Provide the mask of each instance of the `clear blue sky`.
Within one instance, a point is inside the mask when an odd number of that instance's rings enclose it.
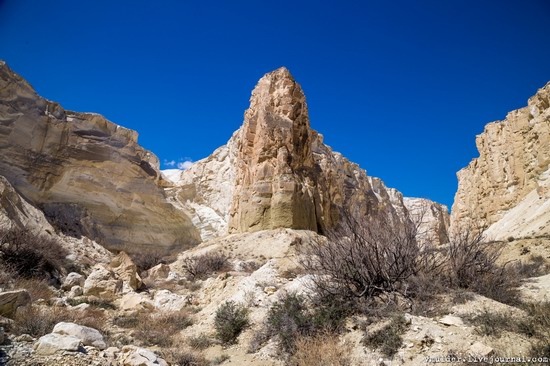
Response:
[[[140,143],[158,155],[161,161],[199,160],[224,143],[241,124],[251,91],[262,74],[286,65],[306,91],[312,127],[324,135],[326,143],[406,195],[424,197],[451,205],[457,185],[455,173],[477,155],[475,137],[487,122],[504,118],[508,111],[524,106],[528,98],[550,80],[550,1],[457,0],[445,1],[218,1],[70,0],[64,1],[0,0],[0,58],[28,80],[43,97],[60,102],[66,109],[98,112],[117,123],[140,132]]]

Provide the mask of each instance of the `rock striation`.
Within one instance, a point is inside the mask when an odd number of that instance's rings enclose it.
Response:
[[[368,176],[365,171],[323,143],[323,136],[311,128],[305,96],[301,87],[286,68],[280,68],[263,76],[253,90],[249,107],[244,116],[244,122],[225,145],[216,150],[211,156],[196,163],[177,177],[169,172],[177,187],[166,190],[175,205],[189,214],[201,232],[202,239],[206,240],[230,233],[240,233],[279,228],[304,229],[322,233],[337,229],[344,219],[353,221],[387,219],[397,224],[408,224],[410,220],[401,192],[387,188],[381,180]]]
[[[519,237],[546,235],[550,233],[550,82],[529,99],[526,107],[510,112],[504,120],[487,124],[483,132],[475,140],[480,157],[472,160],[468,166],[457,173],[459,184],[452,210],[452,231],[464,225],[474,224],[489,227],[487,234],[494,239],[503,239],[510,236]]]
[[[31,204],[42,209],[52,224],[66,233],[76,237],[84,236],[101,242],[110,249],[133,251],[153,246],[167,248],[188,246],[197,243],[200,239],[199,233],[185,214],[168,203],[163,190],[158,160],[155,155],[138,145],[136,132],[117,125],[96,114],[66,111],[58,104],[41,98],[27,82],[8,68],[4,62],[0,62],[0,149],[2,156],[0,163],[0,172],[22,197]]]
[[[441,245],[447,243],[449,239],[448,235],[450,223],[450,217],[448,207],[445,205],[441,204],[422,198],[413,198],[405,197],[403,201],[414,224],[418,224],[418,238],[421,244],[424,243],[432,243],[435,245]]]

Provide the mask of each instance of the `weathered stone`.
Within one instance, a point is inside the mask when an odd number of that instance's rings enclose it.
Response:
[[[448,232],[450,224],[450,216],[447,206],[422,198],[412,198],[404,197],[403,201],[414,224],[418,223],[418,240],[420,244],[427,244],[440,245],[448,242]]]
[[[80,274],[75,272],[72,272],[67,275],[62,285],[62,289],[66,290],[70,290],[72,287],[77,286],[82,286],[84,285],[85,277]]]
[[[550,82],[530,98],[526,107],[510,112],[503,121],[492,122],[486,125],[483,133],[477,136],[476,141],[479,157],[471,161],[469,165],[457,173],[459,184],[452,210],[452,230],[456,231],[463,227],[495,226],[493,230],[489,227],[488,234],[492,239],[503,240],[510,236],[517,238],[550,234],[550,225],[546,225],[550,219]]]
[[[82,287],[77,285],[72,287],[67,295],[68,298],[75,298],[83,295],[83,289]]]
[[[104,265],[100,264],[94,266],[92,271],[85,281],[83,290],[85,295],[94,295],[100,297],[112,297],[122,291],[123,281],[115,276],[115,273]]]
[[[126,294],[120,299],[120,303],[119,308],[122,310],[137,310],[154,309],[154,305],[152,301],[144,294],[131,292]]]
[[[74,323],[62,322],[57,324],[56,324],[52,332],[52,333],[71,336],[78,338],[84,346],[91,346],[95,347],[99,349],[106,349],[106,344],[100,332],[96,329],[76,324]]]
[[[0,316],[4,316],[10,318],[12,318],[15,314],[16,309],[21,306],[25,306],[31,302],[31,296],[27,290],[22,289],[12,291],[0,292]]]
[[[471,346],[469,350],[469,354],[476,357],[488,357],[494,354],[494,349],[480,342],[476,342],[471,345]]]
[[[164,280],[168,278],[170,272],[170,268],[168,265],[161,263],[147,270],[147,277],[148,279],[153,281]]]
[[[35,353],[42,355],[51,355],[61,351],[77,352],[82,345],[80,339],[73,336],[52,333],[43,336],[39,338],[35,345]]]
[[[110,264],[110,267],[123,282],[127,284],[131,289],[136,290],[143,285],[140,277],[137,271],[137,267],[129,256],[125,252],[121,252],[115,257],[114,257]]]
[[[158,356],[153,352],[147,349],[136,347],[134,349],[124,360],[123,365],[126,366],[168,366],[167,362]]]
[[[197,243],[201,239],[186,214],[167,203],[160,176],[158,157],[138,145],[136,132],[117,125],[96,114],[65,111],[59,104],[41,98],[29,84],[2,62],[0,66],[0,107],[2,159],[0,159],[0,172],[28,202],[43,208],[50,221],[66,233],[78,237],[85,236],[102,241],[112,249],[139,250],[145,247],[165,248],[182,247]]]
[[[464,324],[461,318],[456,316],[450,315],[445,315],[445,316],[440,319],[439,318],[439,323],[440,323],[447,326],[464,326]]]
[[[184,308],[190,304],[189,298],[188,297],[175,294],[168,290],[160,290],[155,292],[153,299],[154,305],[157,309],[165,311],[178,311]]]

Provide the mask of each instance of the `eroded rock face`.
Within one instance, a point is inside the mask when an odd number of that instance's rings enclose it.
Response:
[[[440,245],[448,242],[448,232],[450,224],[450,218],[447,206],[422,198],[411,198],[405,197],[403,201],[414,224],[418,224],[418,238],[420,243],[431,243],[435,245]]]
[[[403,196],[398,191],[387,188],[381,180],[367,176],[364,170],[324,144],[322,135],[311,129],[305,97],[300,85],[295,81],[287,69],[281,68],[263,76],[252,93],[250,107],[245,113],[244,122],[241,128],[235,132],[227,144],[217,150],[209,157],[194,164],[176,179],[176,187],[168,190],[175,205],[189,214],[201,232],[202,239],[206,240],[229,233],[249,232],[278,228],[307,229],[320,233],[324,233],[337,227],[345,217],[360,221],[366,218],[389,218],[392,222],[404,224],[409,221],[408,212],[403,202]]]
[[[493,239],[500,239],[510,236],[521,237],[531,235],[545,235],[550,233],[550,144],[550,82],[538,91],[528,102],[526,107],[510,112],[504,120],[490,123],[485,126],[484,132],[477,136],[476,143],[480,156],[472,161],[468,166],[457,173],[459,185],[452,211],[452,229],[471,224],[486,226],[496,225],[499,227],[490,231]],[[520,206],[512,216],[507,214]]]
[[[170,248],[192,245],[200,240],[199,234],[185,214],[168,203],[162,188],[157,157],[137,144],[137,133],[117,125],[96,114],[65,111],[59,104],[42,99],[25,80],[11,71],[4,63],[0,61],[0,149],[2,157],[0,161],[0,172],[27,201],[43,210],[55,226],[76,237],[84,236],[103,241],[107,247],[114,249],[135,250],[150,246]]]

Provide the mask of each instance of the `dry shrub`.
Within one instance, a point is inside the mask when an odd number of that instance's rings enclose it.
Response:
[[[347,217],[339,231],[330,233],[326,244],[314,243],[308,246],[303,247],[301,251],[302,257],[301,263],[307,272],[317,274],[314,278],[315,286],[318,293],[323,296],[328,295],[350,298],[370,298],[385,292],[398,291],[403,283],[411,276],[416,273],[417,263],[420,249],[416,242],[417,226],[413,225],[404,225],[396,219],[370,217],[360,223]]]
[[[144,274],[144,272],[154,267],[159,264],[168,264],[174,262],[176,259],[176,253],[170,253],[165,250],[157,249],[148,250],[137,252],[130,252],[129,255],[136,266],[137,266],[137,270],[140,275]]]
[[[54,282],[58,282],[64,270],[69,264],[66,258],[68,254],[67,250],[61,246],[59,242],[52,238],[45,235],[37,235],[27,230],[18,228],[12,228],[0,232],[0,262],[19,276],[25,278],[34,278],[47,279]]]
[[[289,364],[293,366],[347,366],[352,364],[349,356],[351,349],[349,344],[342,345],[334,334],[319,334],[313,337],[299,337],[295,342],[296,346],[296,350],[290,359]]]
[[[213,342],[208,336],[204,334],[199,334],[201,335],[187,338],[187,342],[191,348],[198,350],[202,350],[207,348],[211,346]]]
[[[169,347],[173,346],[175,336],[183,329],[191,325],[192,323],[189,313],[183,310],[182,311],[166,312],[162,312],[157,314],[153,314],[146,312],[139,312],[113,318],[113,324],[122,328],[133,329],[133,336],[140,341],[143,346],[152,346],[156,345],[162,347]]]
[[[363,339],[364,344],[380,350],[382,354],[392,359],[403,343],[402,334],[408,329],[408,324],[404,316],[402,314],[393,316],[387,325],[370,334],[367,333]]]
[[[172,365],[187,366],[209,366],[210,364],[201,354],[190,350],[179,348],[171,348],[162,350],[162,356],[168,363]]]
[[[30,294],[33,302],[39,299],[43,299],[47,301],[51,299],[55,294],[53,290],[48,285],[47,281],[39,279],[33,278],[28,279],[26,278],[16,278],[14,284],[14,288],[22,288],[27,290]]]
[[[215,253],[209,252],[201,255],[185,258],[182,265],[189,279],[192,280],[204,278],[213,273],[222,271],[226,271],[230,269],[230,264],[227,257],[220,253]]]
[[[28,334],[34,337],[39,337],[51,332],[56,324],[60,322],[71,322],[96,329],[101,332],[104,336],[108,336],[110,332],[105,315],[102,311],[90,309],[84,310],[72,311],[66,308],[58,307],[48,307],[26,306],[18,309],[16,313],[13,332],[16,334]]]
[[[236,343],[237,338],[244,329],[250,325],[248,314],[248,309],[243,306],[232,301],[227,301],[218,308],[216,312],[214,323],[217,338],[225,344],[229,344]]]

